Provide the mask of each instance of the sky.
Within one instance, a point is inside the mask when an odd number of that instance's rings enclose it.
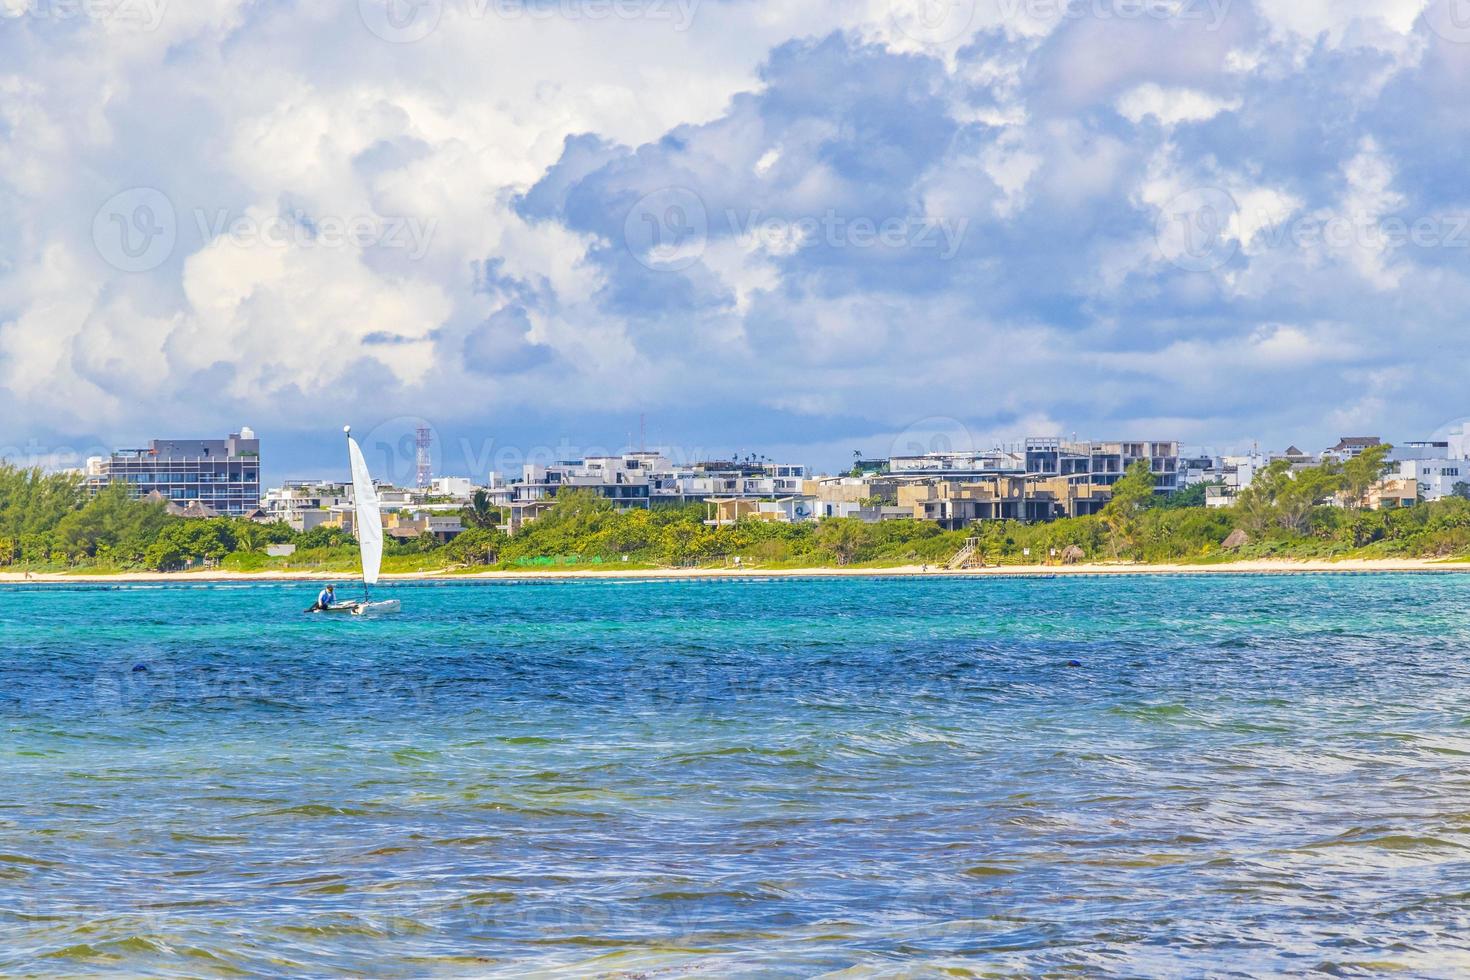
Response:
[[[1402,441],[1442,434],[1465,415],[1470,291],[1470,112],[1470,3],[1460,0],[46,0],[0,0],[0,456],[55,465],[155,437],[218,437],[248,424],[263,438],[267,480],[341,471],[341,426],[350,422],[395,478],[411,472],[413,430],[431,428],[438,472],[478,476],[532,459],[649,446],[681,459],[754,453],[833,470],[864,456],[1012,443],[1030,435],[1179,440],[1198,449],[1322,448],[1351,433]]]

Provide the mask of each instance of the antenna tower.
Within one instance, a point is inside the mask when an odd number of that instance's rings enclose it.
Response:
[[[416,471],[417,487],[426,489],[432,481],[432,430],[426,426],[419,426],[416,431]]]

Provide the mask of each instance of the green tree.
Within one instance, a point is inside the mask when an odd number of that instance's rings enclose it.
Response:
[[[1276,502],[1278,525],[1299,534],[1305,534],[1309,529],[1310,519],[1314,510],[1330,501],[1343,487],[1343,477],[1340,468],[1330,462],[1318,466],[1301,469],[1287,479],[1278,491]]]
[[[832,554],[840,565],[850,564],[861,551],[865,543],[865,524],[856,518],[827,518],[818,524],[815,535],[815,541],[818,547]]]
[[[1239,524],[1249,531],[1260,534],[1274,527],[1301,534],[1307,532],[1313,511],[1342,489],[1343,479],[1340,467],[1330,462],[1294,470],[1291,462],[1278,458],[1256,473],[1251,482],[1237,497],[1236,512]]]
[[[466,528],[491,529],[503,523],[501,512],[492,506],[489,495],[484,489],[476,489],[473,493],[470,501],[461,511],[461,518]]]
[[[260,552],[269,541],[269,534],[263,526],[252,521],[242,520],[237,523],[235,530],[235,537],[238,551],[247,552]]]
[[[1185,488],[1157,499],[1155,506],[1165,509],[1179,509],[1206,507],[1208,488],[1215,486],[1223,486],[1223,481],[1217,480],[1192,484]]]
[[[1290,461],[1278,458],[1254,473],[1248,486],[1238,493],[1235,507],[1240,524],[1246,529],[1258,535],[1277,523],[1277,503],[1284,489],[1292,478]]]
[[[1132,536],[1136,520],[1143,510],[1153,503],[1156,483],[1148,461],[1140,459],[1130,466],[1126,473],[1114,484],[1111,498],[1101,513],[1103,522],[1107,529],[1114,558],[1118,556],[1120,543]]]
[[[496,528],[471,527],[451,540],[443,549],[446,558],[455,563],[469,565],[485,565],[492,564],[498,560],[507,540],[506,536]]]
[[[1361,509],[1366,505],[1369,492],[1397,465],[1387,459],[1393,447],[1387,443],[1364,448],[1359,454],[1346,460],[1341,467],[1341,491],[1348,506],[1354,509]]]
[[[300,534],[295,541],[299,550],[309,550],[356,546],[356,539],[340,526],[323,524]]]

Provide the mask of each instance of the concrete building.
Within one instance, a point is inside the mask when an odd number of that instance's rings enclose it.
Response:
[[[506,512],[515,498],[515,492],[513,486],[505,481],[498,473],[490,472],[485,486],[473,488],[484,492],[491,506]]]
[[[299,532],[309,531],[332,520],[332,511],[347,504],[349,497],[343,483],[327,481],[288,481],[281,486],[269,489],[264,496],[263,507],[269,519],[283,521]]]
[[[1183,489],[1202,483],[1213,482],[1221,479],[1222,462],[1221,458],[1208,455],[1189,455],[1180,457],[1178,465],[1178,488]]]
[[[1032,476],[1049,477],[1059,476],[1076,477],[1087,476],[1090,483],[1110,486],[1116,483],[1133,464],[1141,460],[1147,462],[1155,480],[1156,492],[1166,494],[1180,489],[1180,444],[1176,441],[1112,441],[1070,442],[1055,438],[1034,438],[1026,440],[1024,472]]]
[[[1360,455],[1365,449],[1381,445],[1381,438],[1374,436],[1353,436],[1351,437],[1341,437],[1338,444],[1325,450],[1321,455],[1323,461],[1331,460],[1341,462]]]
[[[649,468],[635,453],[622,456],[595,457],[544,464],[531,463],[524,466],[521,481],[514,485],[514,504],[552,499],[564,489],[586,490],[607,498],[620,508],[647,507],[650,499]]]
[[[711,460],[677,466],[659,455],[649,461],[652,495],[655,501],[679,502],[698,501],[714,496],[758,499],[796,495],[801,493],[808,471],[804,465],[756,460]]]
[[[1009,475],[1003,475],[965,483],[957,482],[910,483],[898,489],[898,505],[916,519],[934,521],[949,530],[961,529],[977,522],[1004,520],[1033,523],[1094,514],[1101,510],[1112,497],[1111,487],[1085,478],[1060,476],[1040,479]]]
[[[591,457],[548,464],[529,464],[524,467],[521,480],[510,485],[510,530],[514,532],[546,511],[563,490],[572,489],[597,493],[622,510],[645,508],[661,503],[675,504],[703,501],[712,498],[736,498],[752,500],[779,499],[801,495],[806,466],[757,460],[721,460],[677,465],[658,452],[639,451],[612,456]]]
[[[432,479],[427,491],[427,495],[451,499],[457,501],[468,501],[475,488],[472,480],[464,477],[438,477]]]
[[[427,534],[442,542],[447,542],[465,531],[461,518],[456,514],[411,511],[405,510],[385,514],[383,519],[385,534],[390,537],[403,540],[412,540]]]
[[[1284,460],[1293,472],[1320,465],[1321,460],[1306,453],[1293,445],[1278,453],[1267,454],[1255,447],[1248,453],[1220,457],[1220,467],[1216,475],[1222,485],[1209,487],[1206,491],[1206,506],[1214,508],[1228,507],[1235,503],[1240,493],[1251,485],[1257,475],[1273,462]]]
[[[531,463],[524,466],[521,480],[511,486],[513,494],[510,504],[510,528],[512,533],[550,508],[558,494],[566,490],[591,492],[612,502],[619,509],[647,508],[650,504],[651,491],[648,466],[638,453],[619,456],[595,457],[544,464]]]
[[[915,456],[901,456],[889,458],[885,475],[897,478],[921,478],[952,480],[975,479],[999,475],[1023,475],[1028,472],[1026,455],[1018,449],[995,448],[987,451],[939,452]]]
[[[860,517],[866,520],[880,520],[881,512],[872,502],[883,494],[874,492],[874,485],[868,479],[849,477],[825,477],[802,481],[802,494],[814,500],[818,517]]]
[[[1221,456],[1218,473],[1219,485],[1206,488],[1206,507],[1221,508],[1233,505],[1240,492],[1250,486],[1255,474],[1266,467],[1270,461],[1270,457],[1255,448],[1250,453]]]
[[[761,520],[782,523],[802,523],[819,519],[814,499],[802,495],[772,500],[746,498],[712,498],[705,501],[708,516],[704,523],[709,526],[730,526],[742,520]]]
[[[1388,478],[1374,485],[1369,491],[1365,505],[1372,510],[1399,508],[1413,506],[1419,499],[1418,485],[1411,479]],[[1339,500],[1339,506],[1343,505],[1343,501]]]
[[[260,441],[248,427],[221,440],[175,439],[153,439],[146,448],[117,450],[108,457],[89,458],[85,470],[85,486],[92,495],[115,482],[127,483],[133,496],[139,498],[155,493],[181,506],[195,502],[221,515],[245,517],[260,509]]]
[[[1433,501],[1452,496],[1456,485],[1462,483],[1470,484],[1470,460],[1456,456],[1448,440],[1433,441],[1413,441],[1394,446],[1389,458],[1395,465],[1394,477],[1411,482],[1417,488],[1419,499]]]

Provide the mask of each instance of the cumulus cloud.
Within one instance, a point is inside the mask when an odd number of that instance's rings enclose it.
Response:
[[[1221,112],[1240,108],[1240,99],[1225,99],[1187,88],[1165,88],[1153,83],[1146,83],[1129,91],[1119,98],[1117,105],[1121,114],[1136,124],[1150,116],[1166,126],[1184,122],[1201,122],[1212,118]]]
[[[737,411],[742,430],[821,465],[839,465],[856,442],[877,453],[918,420],[942,418],[990,440],[1040,427],[1084,434],[1307,442],[1350,420],[1402,439],[1461,414],[1448,368],[1470,352],[1456,327],[1467,296],[1470,196],[1459,188],[1470,48],[1425,1],[1272,4],[952,3],[942,13],[906,0],[557,6],[444,3],[438,20],[396,27],[359,2],[125,0],[70,17],[42,0],[0,0],[0,446],[24,444],[34,431],[121,441],[180,426],[201,434],[248,419],[284,443],[311,432],[323,412],[430,418],[443,434],[523,417],[609,443],[609,414],[647,414],[687,446]]]

